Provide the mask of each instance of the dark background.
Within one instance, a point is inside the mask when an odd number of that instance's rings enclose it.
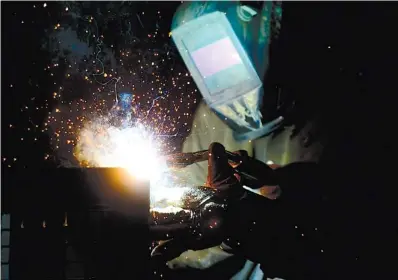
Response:
[[[396,251],[397,231],[394,202],[395,175],[390,171],[394,165],[388,158],[392,156],[395,125],[393,121],[396,104],[392,101],[396,91],[394,79],[396,75],[396,52],[395,43],[397,7],[396,3],[346,3],[341,2],[327,3],[299,3],[285,2],[280,41],[273,48],[271,67],[273,82],[281,87],[286,98],[297,102],[294,121],[299,125],[307,120],[316,118],[320,124],[320,134],[327,135],[328,141],[322,160],[328,170],[323,187],[328,198],[328,214],[322,222],[326,232],[321,241],[331,279],[369,279],[373,277],[380,279],[384,276],[395,278],[390,266],[397,262]],[[32,170],[53,168],[54,163],[44,160],[44,154],[51,152],[46,135],[39,132],[35,135],[26,130],[32,118],[36,124],[42,123],[47,114],[46,110],[30,111],[28,115],[20,110],[29,98],[35,97],[38,105],[51,97],[54,85],[42,71],[48,61],[48,54],[40,50],[40,41],[44,34],[43,29],[52,23],[51,9],[54,4],[50,2],[47,10],[39,9],[32,11],[33,2],[2,3],[2,212],[9,212],[18,202],[10,196],[12,189],[19,186],[11,186],[5,179],[10,171],[14,174],[26,169]],[[150,10],[161,5],[162,12],[169,15],[170,20],[179,2],[163,3],[150,2],[138,4],[137,9]],[[40,140],[33,141],[34,136]]]

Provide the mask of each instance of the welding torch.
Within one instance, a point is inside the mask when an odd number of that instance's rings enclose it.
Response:
[[[267,164],[248,156],[246,152],[246,157],[236,152],[225,151],[231,165],[234,170],[241,178],[242,184],[255,189],[260,188],[266,184],[269,185],[277,185],[278,183],[275,173]],[[183,168],[198,162],[207,161],[209,152],[208,150],[202,150],[202,151],[186,153],[177,153],[166,156],[166,162],[170,168]]]

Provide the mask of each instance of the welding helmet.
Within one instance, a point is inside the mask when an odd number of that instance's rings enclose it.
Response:
[[[263,119],[260,109],[261,107],[264,93],[262,80],[268,68],[270,43],[278,32],[282,13],[281,3],[269,1],[262,2],[262,6],[230,1],[196,1],[184,3],[179,7],[174,16],[171,29],[172,38],[194,80],[207,104],[234,132],[234,138],[238,141],[255,139],[269,134],[280,126],[284,120],[282,116],[267,120]]]

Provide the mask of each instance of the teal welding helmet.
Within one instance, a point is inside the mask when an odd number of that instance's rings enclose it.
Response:
[[[233,129],[235,139],[239,141],[255,139],[270,133],[279,127],[283,120],[283,116],[264,123],[260,110],[264,93],[262,80],[268,68],[270,43],[279,29],[282,12],[281,3],[268,1],[262,2],[262,6],[257,8],[249,5],[244,2],[220,1],[195,1],[182,3],[174,15],[171,30],[172,38],[205,101],[213,111]]]

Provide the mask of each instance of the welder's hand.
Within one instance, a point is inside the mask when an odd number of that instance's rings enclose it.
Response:
[[[244,194],[244,190],[242,185],[238,179],[235,175],[235,171],[229,163],[227,154],[223,145],[215,142],[210,145],[208,151],[209,151],[208,158],[208,170],[207,185],[217,191],[216,195],[222,198],[236,198]]]
[[[272,167],[260,161],[249,156],[247,152],[248,151],[240,150],[233,153],[240,155],[238,156],[242,157],[240,162],[232,166],[237,171],[251,175],[254,178],[250,178],[243,176],[238,176],[242,184],[253,189],[259,189],[261,195],[270,199],[275,199],[279,197],[281,193],[281,190],[279,184],[280,183],[278,178]]]

